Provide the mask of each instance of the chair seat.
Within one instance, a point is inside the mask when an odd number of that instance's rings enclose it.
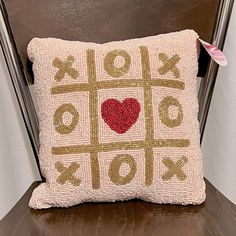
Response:
[[[34,188],[38,186],[40,182],[34,182],[24,195],[14,207],[0,222],[0,235],[3,236],[54,235],[58,236],[63,235],[100,235],[104,236],[125,235],[159,235],[163,236],[168,235],[196,236],[219,235],[223,235],[227,236],[236,235],[236,206],[225,197],[212,185],[206,179],[207,189],[206,187],[207,195],[206,202],[198,206],[187,206],[163,205],[134,200],[125,202],[107,203],[86,203],[65,209],[66,208],[55,208],[40,210],[33,210],[28,207],[28,202]]]

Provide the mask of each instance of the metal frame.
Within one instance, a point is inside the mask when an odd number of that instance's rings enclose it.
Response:
[[[30,92],[29,87],[26,81],[23,67],[20,63],[21,61],[16,49],[16,46],[14,42],[11,30],[9,26],[8,18],[7,18],[5,6],[1,0],[0,3],[0,41],[4,56],[11,80],[17,99],[20,109],[28,134],[31,144],[35,157],[38,157],[39,145],[39,134],[38,119]],[[36,158],[37,166],[40,171],[39,165],[38,158]]]
[[[39,131],[37,115],[34,106],[33,102],[28,85],[26,81],[24,70],[19,57],[9,24],[8,19],[6,14],[6,10],[2,0],[0,0],[0,36],[1,44],[3,52],[7,65],[11,79],[19,105],[25,124],[31,144],[33,150],[36,158],[37,164],[39,165],[38,161],[39,141]],[[199,119],[200,125],[201,139],[202,139],[212,96],[215,84],[218,67],[212,59],[209,64],[208,69],[205,76],[202,80],[200,85],[199,94]],[[226,34],[233,5],[234,0],[222,0],[219,6],[212,41],[218,48],[223,49]]]
[[[208,68],[206,74],[202,80],[201,80],[198,97],[199,103],[199,118],[200,126],[201,142],[203,137],[203,136],[207,118],[213,93],[217,75],[218,69],[218,65],[211,59],[209,63]],[[226,35],[231,14],[233,6],[234,0],[222,0],[219,5],[218,10],[217,18],[216,18],[214,30],[211,43],[218,47],[219,49],[223,50]]]

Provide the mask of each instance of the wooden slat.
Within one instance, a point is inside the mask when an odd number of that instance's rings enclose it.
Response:
[[[211,41],[219,0],[180,0],[176,1],[156,0],[104,0],[100,1],[86,0],[77,1],[71,0],[12,0],[4,0],[14,38],[23,66],[30,81],[32,82],[32,77],[30,71],[30,65],[27,61],[26,46],[33,37],[54,37],[71,40],[89,41],[101,43],[116,40],[121,40],[147,36],[170,32],[188,28],[193,29],[198,32],[201,38],[207,41]],[[203,58],[203,62],[200,67],[200,74],[204,73],[204,66],[206,59]]]
[[[207,181],[207,198],[204,204],[197,206],[184,206],[162,205],[135,200],[126,202],[108,203],[85,203],[69,208],[54,208],[43,210],[32,210],[27,205],[33,189],[40,183],[36,181],[17,204],[0,223],[0,236],[14,236],[45,235],[49,236],[80,235],[100,235],[104,236],[129,235],[183,235],[200,236],[217,235],[231,236],[235,235],[236,225],[236,206],[227,199]]]

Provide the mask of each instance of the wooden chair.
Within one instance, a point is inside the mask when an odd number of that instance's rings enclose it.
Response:
[[[214,43],[222,49],[233,1],[225,0],[182,0],[176,1],[154,0],[105,0],[101,1],[83,0],[79,1],[69,0],[5,0],[0,2],[1,12],[1,43],[15,90],[21,109],[35,155],[37,161],[38,147],[38,122],[28,85],[33,83],[31,65],[27,59],[26,48],[29,41],[34,37],[57,37],[72,40],[103,42],[153,35],[190,28],[198,32],[202,39]],[[169,235],[227,235],[225,236],[236,235],[236,206],[227,199],[206,180],[207,188],[207,198],[204,204],[197,206],[180,206],[152,204],[138,200],[113,203],[86,203],[66,209],[31,210],[27,205],[32,191],[40,182],[35,182],[13,208],[0,222],[0,236],[55,235]],[[202,49],[199,66],[199,76],[205,77],[202,81],[199,94],[201,134],[203,135],[204,128],[218,67],[209,58]]]

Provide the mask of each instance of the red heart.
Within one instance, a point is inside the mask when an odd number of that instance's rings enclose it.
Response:
[[[139,103],[136,99],[132,98],[127,98],[122,102],[121,102],[116,99],[109,99],[103,102],[101,106],[101,113],[102,117],[107,125],[113,130],[119,134],[123,134],[124,133],[136,122],[139,115],[141,109]]]

